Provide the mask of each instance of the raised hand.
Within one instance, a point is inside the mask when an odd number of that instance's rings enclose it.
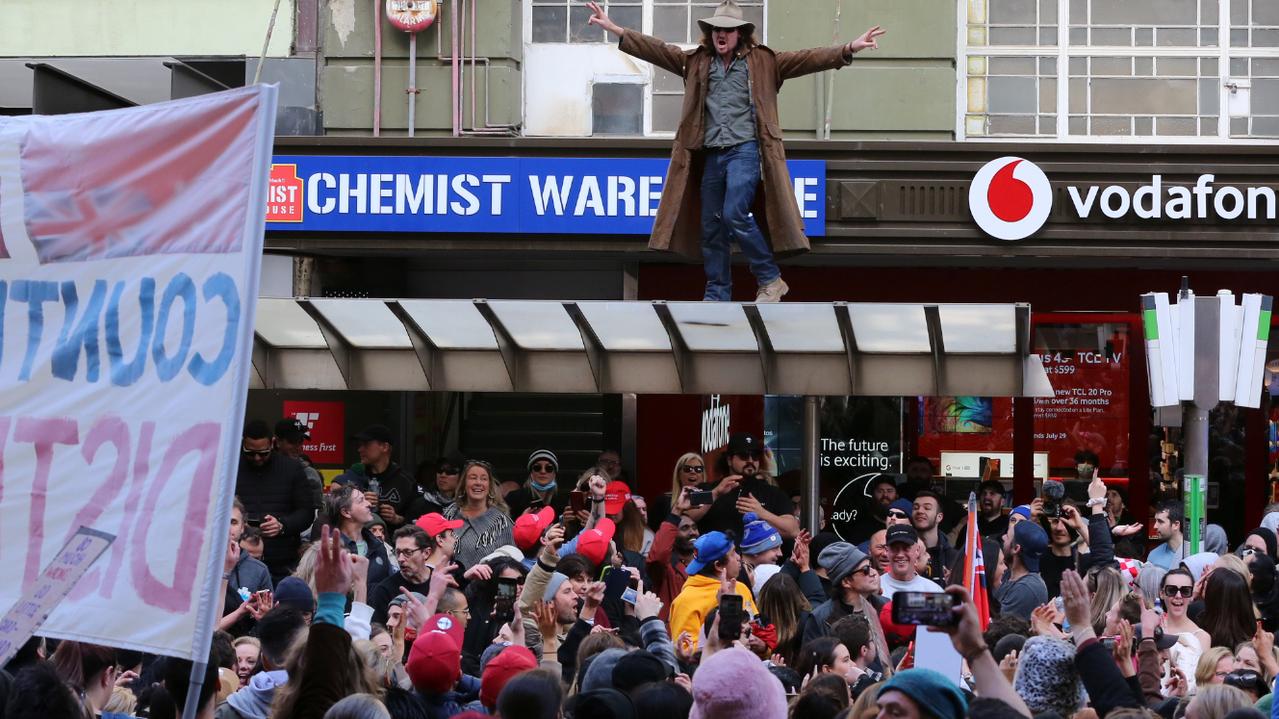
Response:
[[[1082,633],[1085,638],[1092,635],[1092,630],[1090,617],[1091,601],[1087,587],[1082,578],[1074,570],[1066,570],[1062,575],[1060,586],[1066,617],[1070,624],[1072,634],[1078,639]]]
[[[488,564],[480,563],[472,567],[465,572],[463,577],[469,580],[489,580],[492,576],[492,569]]]
[[[692,664],[695,651],[695,644],[691,635],[686,631],[682,631],[674,642],[676,655],[682,664]]]
[[[588,2],[587,7],[591,10],[592,14],[588,20],[588,24],[593,25],[598,25],[606,31],[616,35],[622,35],[623,29],[615,23],[611,21],[597,2]]]
[[[872,27],[856,39],[849,43],[849,52],[856,53],[865,49],[878,49],[877,39],[887,32],[877,25]]]
[[[425,604],[420,600],[406,587],[400,587],[401,594],[406,597],[403,619],[399,624],[411,627],[416,631],[420,630],[424,623],[430,617]]]
[[[317,554],[314,579],[317,593],[337,593],[345,595],[351,587],[354,570],[347,551],[342,544],[340,531],[326,525],[322,529],[319,547]]]
[[[554,639],[557,635],[558,627],[555,607],[551,603],[539,601],[533,605],[533,616],[544,640],[548,637]]]

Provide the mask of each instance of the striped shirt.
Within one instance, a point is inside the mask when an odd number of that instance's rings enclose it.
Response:
[[[444,509],[443,516],[448,519],[458,519],[463,521],[463,526],[456,530],[457,538],[454,559],[465,570],[480,562],[484,557],[498,547],[513,544],[513,522],[507,514],[496,507],[492,507],[478,517],[468,518],[463,514],[457,504],[453,503]]]

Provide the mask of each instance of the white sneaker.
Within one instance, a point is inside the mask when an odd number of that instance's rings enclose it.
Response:
[[[772,282],[759,288],[757,294],[755,301],[757,303],[775,303],[780,302],[782,297],[787,294],[789,287],[780,277]]]

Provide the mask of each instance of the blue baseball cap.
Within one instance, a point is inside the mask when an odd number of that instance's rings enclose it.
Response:
[[[1017,506],[1011,510],[1011,514],[1017,514],[1026,519],[1032,519],[1032,511],[1031,506],[1027,504]]]
[[[686,569],[688,575],[694,575],[700,573],[704,567],[724,558],[733,548],[733,543],[723,532],[713,531],[702,535],[694,542],[694,558],[688,565]]]
[[[1025,521],[1017,524],[1014,528],[1013,545],[1020,548],[1020,554],[1023,563],[1030,572],[1038,572],[1040,559],[1048,548],[1048,536],[1044,529],[1034,522]]]
[[[897,499],[889,505],[889,509],[896,509],[902,511],[908,515],[911,515],[913,511],[913,503],[907,499]]]

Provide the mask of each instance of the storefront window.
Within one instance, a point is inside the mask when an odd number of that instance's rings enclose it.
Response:
[[[882,518],[877,518],[870,500],[870,484],[877,476],[886,475],[895,479],[902,471],[903,402],[901,398],[867,397],[824,397],[819,399],[819,487],[822,509],[832,529],[844,539],[861,541],[877,528],[882,528]],[[781,486],[792,491],[799,490],[803,464],[803,431],[804,397],[770,396],[765,399],[764,418],[765,444],[771,451]]]
[[[1222,17],[1218,0],[966,0],[967,28],[963,62],[967,101],[961,131],[965,137],[1274,137],[1279,136],[1279,6],[1268,0],[1233,0],[1228,18]]]

